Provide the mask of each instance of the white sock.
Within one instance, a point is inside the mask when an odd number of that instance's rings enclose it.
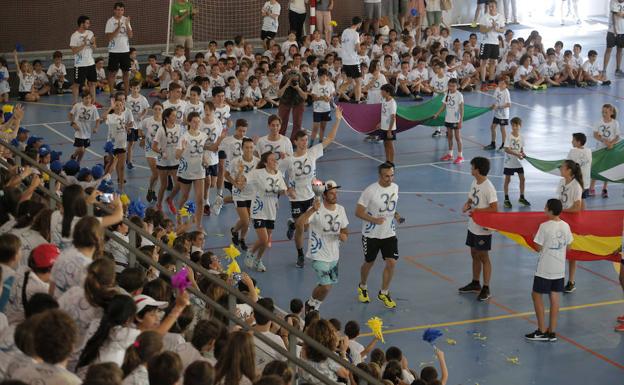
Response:
[[[453,150],[449,150],[448,153],[450,156],[453,156]]]
[[[381,290],[380,292],[382,293],[380,294],[387,295],[389,294],[389,290]]]
[[[462,152],[458,152],[458,157],[463,157]]]
[[[365,284],[361,284],[360,282],[359,287],[363,290],[367,290],[367,285]]]

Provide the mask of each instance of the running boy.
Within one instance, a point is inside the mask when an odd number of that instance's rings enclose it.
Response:
[[[99,128],[100,119],[97,107],[93,103],[92,97],[89,91],[86,91],[82,97],[82,102],[74,104],[71,111],[69,113],[69,119],[71,127],[75,130],[74,135],[74,147],[76,148],[72,158],[76,160],[80,163],[84,155],[85,151],[90,145],[91,133],[95,134]]]
[[[500,126],[502,141],[499,150],[503,149],[506,141],[506,127],[509,123],[509,113],[511,104],[509,91],[507,87],[507,77],[501,77],[498,82],[498,86],[493,94],[496,101],[491,107],[494,112],[494,117],[490,128],[491,130],[491,142],[488,146],[484,146],[484,150],[496,150],[496,127]]]
[[[458,155],[453,162],[455,164],[461,164],[464,160],[462,153],[462,143],[460,130],[462,125],[464,113],[464,102],[463,95],[458,90],[458,80],[453,78],[448,81],[448,92],[443,100],[443,104],[433,118],[437,119],[440,114],[446,110],[445,121],[445,127],[447,128],[448,152],[446,155],[441,158],[441,161],[450,161],[453,157],[453,136],[457,144]]]
[[[504,147],[505,154],[504,163],[504,170],[503,172],[505,176],[504,183],[504,192],[505,196],[504,205],[505,208],[512,208],[508,193],[511,176],[517,173],[519,177],[520,198],[519,198],[518,202],[525,206],[530,206],[530,203],[524,198],[525,182],[524,171],[520,160],[524,159],[525,155],[523,147],[524,142],[520,134],[520,129],[522,122],[519,117],[515,117],[511,120],[512,126],[512,131],[510,136],[505,140]]]
[[[134,79],[130,81],[130,94],[126,99],[126,108],[130,110],[133,116],[134,122],[141,122],[145,116],[149,107],[149,103],[145,96],[140,93],[141,87],[141,82]],[[135,125],[130,131],[127,137],[128,145],[127,150],[126,165],[128,169],[133,169],[134,167],[132,162],[133,148],[135,142],[139,140],[139,131],[137,126]]]

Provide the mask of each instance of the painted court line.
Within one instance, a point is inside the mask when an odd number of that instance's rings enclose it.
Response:
[[[396,169],[407,168],[418,167],[427,166],[431,166],[445,164],[446,164],[450,165],[454,163],[451,161],[436,161],[438,162],[420,163],[411,164],[403,165],[399,165],[395,167]],[[487,157],[487,159],[494,160],[498,159],[502,159],[505,157],[501,156],[497,156],[493,157]],[[453,170],[449,170],[447,171],[451,171]]]
[[[58,121],[54,122],[38,123],[36,123],[22,124],[23,127],[28,127],[39,126],[49,124],[49,125],[54,124],[68,124],[71,122],[69,121]]]
[[[467,195],[471,192],[465,191],[439,191],[441,192],[433,191],[399,191],[399,194],[414,195]],[[339,191],[345,193],[362,193],[364,190],[349,190],[341,188]],[[536,192],[540,193],[545,192],[552,193],[552,188],[547,190],[531,190],[531,192]],[[518,193],[520,190],[511,190],[510,188],[509,193]],[[497,193],[504,193],[504,190],[497,190]]]
[[[462,174],[471,176],[472,178],[472,174],[469,172],[459,170],[455,170],[442,167],[436,164],[429,164],[429,166],[442,170],[450,172]],[[488,174],[488,178],[504,178],[504,176]]]

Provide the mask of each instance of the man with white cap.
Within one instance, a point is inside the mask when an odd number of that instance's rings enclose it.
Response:
[[[306,310],[312,309],[317,310],[330,291],[332,285],[338,283],[338,266],[340,242],[346,241],[348,234],[347,227],[349,223],[344,207],[337,203],[337,191],[340,187],[335,181],[330,180],[325,183],[322,195],[322,203],[320,197],[314,200],[312,207],[299,217],[297,221],[297,227],[302,228],[309,224],[309,237],[307,257],[313,261],[312,265],[317,275],[318,282],[306,304]]]

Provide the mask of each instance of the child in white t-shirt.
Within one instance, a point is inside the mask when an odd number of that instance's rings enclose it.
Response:
[[[320,143],[323,141],[324,133],[327,122],[331,120],[331,102],[336,93],[335,90],[334,85],[329,79],[329,75],[326,69],[321,68],[318,73],[319,81],[313,85],[311,94],[313,101],[313,125],[309,146],[312,146],[318,134]]]
[[[32,64],[25,60],[21,62],[18,59],[17,51],[14,51],[14,61],[16,64],[17,69],[17,73],[19,80],[19,97],[20,101],[35,102],[39,101],[40,97],[35,88],[34,85],[36,78],[33,72],[33,68]]]
[[[381,88],[381,94],[382,98],[381,107],[381,120],[377,127],[381,132],[380,136],[384,144],[384,149],[386,157],[386,161],[394,165],[394,145],[393,143],[396,139],[396,130],[397,104],[393,97],[394,87],[390,84],[384,84]]]
[[[533,341],[546,341],[555,342],[557,338],[555,330],[556,328],[559,309],[559,297],[564,288],[566,252],[573,240],[573,236],[568,224],[559,218],[562,211],[562,203],[557,199],[549,199],[546,204],[545,211],[549,220],[541,224],[534,238],[535,248],[538,253],[538,263],[533,284],[532,296],[539,328],[530,334],[525,335],[526,339]],[[544,304],[542,297],[543,293],[549,295],[550,302],[549,325],[546,329]]]
[[[71,126],[75,131],[74,134],[74,143],[75,151],[72,157],[79,162],[81,161],[86,149],[90,146],[91,133],[95,134],[98,129],[100,121],[99,113],[93,102],[91,94],[85,91],[82,98],[82,102],[76,103],[72,108],[69,114],[69,118]]]
[[[525,155],[524,150],[524,142],[520,134],[520,129],[523,121],[518,117],[514,117],[511,121],[512,129],[511,135],[507,137],[504,143],[505,158],[504,159],[504,170],[503,172],[505,176],[504,183],[504,192],[505,196],[504,205],[505,208],[512,208],[508,193],[511,176],[517,173],[519,177],[519,181],[520,197],[518,202],[525,206],[530,206],[530,203],[524,198],[525,182],[524,171],[520,160],[524,159]]]
[[[457,79],[453,78],[448,81],[448,91],[444,97],[442,105],[436,114],[434,114],[433,119],[437,119],[442,112],[446,111],[445,118],[445,126],[447,129],[448,153],[441,158],[441,161],[449,161],[453,159],[453,139],[454,137],[457,144],[458,155],[453,162],[455,164],[459,164],[463,162],[462,143],[460,130],[462,126],[464,111],[464,102],[463,95],[458,90],[459,83]]]
[[[617,111],[613,105],[609,104],[604,104],[602,108],[602,119],[595,127],[593,131],[593,135],[597,142],[596,148],[597,150],[604,149],[611,150],[616,143],[620,141],[620,132],[619,123],[616,119],[617,115]],[[595,196],[595,188],[596,180],[592,179],[589,189],[589,196]],[[606,180],[603,185],[602,194],[602,198],[608,198],[607,185]]]
[[[509,112],[511,104],[509,91],[507,87],[507,78],[503,78],[498,80],[498,86],[493,95],[496,101],[490,108],[494,111],[494,117],[490,128],[491,130],[491,142],[488,146],[484,146],[484,150],[496,150],[496,127],[500,125],[500,129],[502,138],[502,142],[499,150],[502,150],[506,141],[506,126],[509,125]]]
[[[572,133],[572,145],[573,147],[569,152],[566,159],[572,160],[580,165],[583,179],[583,190],[582,199],[586,199],[589,195],[589,191],[591,176],[592,153],[591,149],[584,147],[587,139],[585,133]]]
[[[360,334],[360,327],[357,321],[351,320],[346,323],[344,327],[344,333],[348,340],[348,344],[349,348],[348,353],[350,355],[351,361],[353,365],[357,365],[362,362],[366,359],[368,354],[373,350],[378,341],[376,337],[365,347],[363,345],[356,341],[356,339]]]
[[[66,77],[67,73],[65,65],[62,62],[62,53],[59,51],[55,51],[53,54],[53,63],[48,67],[47,74],[53,87],[57,94],[63,94],[65,89],[69,89],[71,83]]]

